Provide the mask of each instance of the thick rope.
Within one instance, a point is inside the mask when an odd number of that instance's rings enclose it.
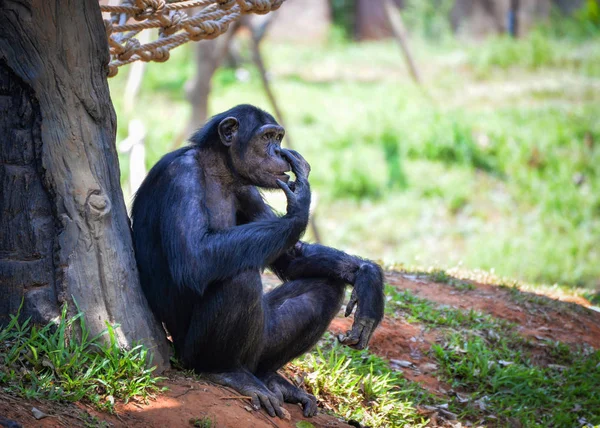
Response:
[[[244,14],[264,14],[278,9],[285,0],[122,0],[120,5],[100,5],[102,12],[110,14],[110,19],[104,19],[111,58],[108,77],[116,76],[119,67],[139,60],[146,61],[165,62],[169,57],[171,50],[188,42],[215,38],[227,31],[229,24],[237,20]],[[142,44],[135,38],[142,30],[159,28],[159,38],[151,43]],[[185,10],[195,8],[194,13],[187,14]]]

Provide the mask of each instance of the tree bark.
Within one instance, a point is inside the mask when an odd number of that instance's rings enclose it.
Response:
[[[132,244],[130,227],[119,182],[120,173],[115,145],[116,119],[107,84],[108,46],[98,0],[0,0],[0,326],[7,321],[9,314],[16,313],[22,300],[24,305],[21,315],[39,323],[46,323],[56,316],[61,303],[76,300],[93,335],[106,329],[105,322],[121,324],[117,332],[120,345],[130,346],[133,341],[141,341],[153,351],[154,362],[160,370],[168,364],[168,349],[163,331],[152,315],[141,291]]]

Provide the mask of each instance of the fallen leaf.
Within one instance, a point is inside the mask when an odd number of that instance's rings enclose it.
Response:
[[[438,370],[438,366],[436,364],[430,363],[424,363],[419,366],[419,369],[424,373],[430,373],[435,371]]]
[[[486,403],[489,399],[487,396],[484,396],[474,402],[475,406],[479,408],[482,411],[486,411],[487,406]]]
[[[466,396],[457,392],[458,393],[455,393],[457,400],[460,403],[465,403],[469,401],[469,398]]]
[[[492,339],[493,340],[499,340],[500,338],[500,336],[493,330],[491,329],[487,331],[488,338]]]
[[[406,368],[416,368],[416,367],[412,362],[404,360],[400,360],[392,359],[390,361],[391,364],[401,367]]]
[[[445,419],[450,420],[455,420],[457,419],[457,415],[454,413],[443,409],[439,409],[439,413],[441,417],[442,415]]]
[[[281,409],[283,414],[283,419],[289,421],[291,420],[291,416],[288,410],[282,407]]]
[[[548,367],[554,369],[561,371],[566,370],[567,368],[567,367],[563,365],[553,364],[548,364]]]

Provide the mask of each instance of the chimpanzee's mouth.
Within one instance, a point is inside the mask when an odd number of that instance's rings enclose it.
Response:
[[[289,175],[288,175],[284,173],[276,173],[275,176],[276,177],[281,180],[287,183],[288,182],[290,178]]]

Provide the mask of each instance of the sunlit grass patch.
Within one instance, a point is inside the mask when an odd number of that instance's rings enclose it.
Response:
[[[67,306],[64,304],[59,321],[40,328],[32,324],[27,320],[20,322],[17,315],[11,315],[11,320],[0,332],[0,386],[3,390],[26,398],[74,401],[84,400],[92,403],[101,409],[113,411],[115,400],[129,401],[133,396],[144,400],[160,390],[156,383],[162,379],[153,375],[154,368],[148,368],[148,351],[139,344],[130,349],[123,349],[118,345],[115,334],[115,327],[108,324],[105,334],[109,337],[106,342],[100,341],[100,336],[90,337],[83,316],[81,312],[72,317],[67,316]],[[81,333],[81,339],[77,335],[77,328]]]
[[[327,335],[315,350],[294,361],[290,368],[297,375],[303,375],[305,387],[317,397],[323,406],[348,420],[355,420],[364,425],[375,427],[404,426],[426,426],[426,420],[417,410],[418,405],[435,403],[433,396],[414,383],[407,381],[400,372],[393,371],[385,360],[364,350],[358,351],[342,345]]]
[[[503,424],[519,423],[523,426],[577,426],[600,423],[600,390],[600,352],[589,349],[573,350],[559,343],[551,344],[550,361],[542,365],[534,364],[526,344],[499,337],[492,341],[475,334],[454,333],[448,337],[444,345],[434,344],[431,349],[442,370],[443,378],[462,393],[451,408],[460,415],[485,420],[493,423],[491,418]]]
[[[422,323],[428,326],[433,327],[463,328],[477,330],[486,330],[493,329],[507,331],[514,329],[514,324],[502,319],[496,318],[491,315],[474,310],[465,310],[456,308],[446,305],[438,304],[426,299],[416,296],[409,290],[399,290],[392,286],[386,284],[386,310],[388,314],[403,315],[408,322],[417,323]]]

